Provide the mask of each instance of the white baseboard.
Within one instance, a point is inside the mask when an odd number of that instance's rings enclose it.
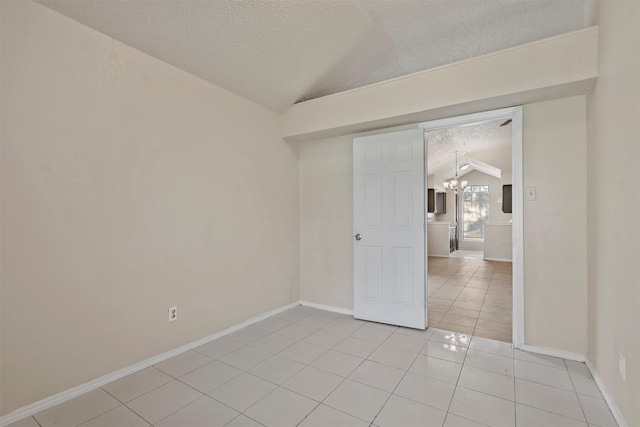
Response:
[[[252,318],[223,330],[164,353],[157,355],[101,377],[91,380],[85,383],[36,402],[17,409],[0,418],[0,426],[5,426],[26,417],[31,416],[39,412],[69,400],[138,371],[144,369],[219,338],[237,331],[243,328],[299,305],[300,301],[294,302],[267,312],[262,313]]]
[[[612,396],[607,389],[604,384],[595,367],[588,357],[586,360],[586,364],[595,382],[603,396],[603,397],[609,408],[619,427],[629,427],[625,420],[621,412],[617,406]]]
[[[300,305],[318,309],[328,311],[349,315],[353,315],[353,310],[339,307],[320,304],[315,303],[301,300]]]
[[[483,258],[484,261],[490,261],[507,262],[512,262],[512,259],[502,258]]]
[[[524,351],[555,357],[556,357],[579,362],[585,362],[587,357],[583,354],[565,351],[546,347],[524,344],[519,348]]]

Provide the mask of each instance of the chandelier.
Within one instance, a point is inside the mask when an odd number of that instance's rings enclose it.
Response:
[[[451,189],[457,194],[459,190],[463,190],[468,185],[468,181],[465,180],[461,181],[458,180],[458,151],[456,151],[455,156],[455,178],[452,179],[443,183],[445,189]]]

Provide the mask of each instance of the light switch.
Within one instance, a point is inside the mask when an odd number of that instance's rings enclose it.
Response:
[[[527,187],[525,192],[526,194],[526,200],[529,201],[535,201],[536,199],[536,187]]]

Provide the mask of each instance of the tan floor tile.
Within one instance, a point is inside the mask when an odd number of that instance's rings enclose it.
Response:
[[[511,335],[512,331],[512,326],[509,324],[500,323],[492,321],[484,320],[477,320],[476,327],[483,330],[488,330]]]
[[[493,288],[507,289],[511,289],[513,288],[511,280],[499,280],[491,279],[490,287]]]
[[[433,321],[438,322],[442,321],[442,320],[446,314],[446,312],[435,311],[429,310],[428,313],[429,321]]]
[[[487,290],[489,286],[489,282],[477,281],[475,279],[471,279],[466,285],[466,288],[471,288],[482,289]]]
[[[482,306],[482,307],[481,311],[488,312],[488,313],[505,314],[510,314],[512,313],[512,309],[511,307],[499,306],[493,304],[487,303],[485,300],[485,302]]]
[[[510,289],[502,289],[498,288],[498,289],[490,287],[487,292],[486,295],[488,297],[497,297],[506,299],[511,300],[512,298],[512,290]]]
[[[507,297],[497,296],[491,295],[493,296],[486,296],[484,303],[487,304],[491,305],[511,308],[512,306],[512,299],[511,297]]]
[[[428,291],[427,293],[429,297],[432,297],[433,295],[442,285],[432,285],[430,282],[428,286]]]
[[[452,306],[452,307],[476,310],[480,310],[483,305],[483,301],[470,301],[466,300],[468,301],[456,301]]]
[[[512,314],[499,314],[482,311],[480,310],[479,319],[484,320],[507,324],[512,325]]]
[[[456,307],[451,307],[448,312],[448,314],[452,314],[455,315],[468,317],[478,319],[481,312],[482,311],[475,310]],[[486,319],[489,320],[493,320],[491,319]]]
[[[435,311],[445,312],[451,307],[454,302],[454,299],[442,299],[434,297],[428,298],[428,309]]]
[[[477,301],[481,302],[484,301],[484,297],[487,295],[483,292],[473,292],[473,290],[471,290],[471,292],[460,293],[456,299],[456,302],[465,301]]]
[[[487,337],[511,342],[512,283],[511,278],[511,263],[457,258],[429,258],[429,289],[428,294],[429,326],[461,333],[471,334],[476,327]]]
[[[451,275],[449,280],[452,281],[461,281],[466,282],[472,277],[473,273],[463,272],[457,271]]]
[[[486,295],[487,291],[486,289],[480,288],[465,287],[461,292],[459,296],[478,297],[483,297]]]
[[[492,280],[510,282],[514,281],[513,280],[513,276],[510,272],[506,273],[504,272],[496,271],[492,276]]]
[[[466,295],[461,295],[457,298],[455,302],[473,303],[477,303],[482,304],[485,299],[485,295],[483,294],[464,294]]]
[[[476,318],[472,318],[463,316],[451,315],[453,314],[448,314],[443,318],[442,322],[460,325],[470,327],[475,327],[477,320]]]
[[[494,272],[494,269],[486,269],[482,267],[479,267],[473,274],[471,280],[476,279],[489,279],[493,276]]]
[[[445,283],[442,287],[437,290],[433,295],[434,298],[449,299],[456,299],[460,293],[464,288],[463,286],[450,286]]]
[[[510,292],[505,292],[504,291],[502,295],[496,295],[496,291],[498,291],[501,289],[492,288],[491,285],[488,289],[487,294],[491,293],[491,295],[488,295],[490,299],[501,300],[511,303],[512,299],[512,293]]]

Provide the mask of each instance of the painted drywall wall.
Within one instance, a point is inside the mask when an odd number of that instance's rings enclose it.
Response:
[[[585,354],[586,348],[586,230],[585,149],[585,97],[581,96],[525,106],[524,130],[526,184],[538,185],[542,193],[536,205],[525,205],[525,239],[529,240],[525,253],[526,326],[528,343]],[[355,134],[342,137],[300,143],[301,227],[301,296],[312,302],[353,309],[352,254],[352,139]],[[557,187],[557,180],[565,182],[573,194],[567,195],[565,189]],[[582,208],[577,210],[564,208],[567,201],[572,201]],[[553,153],[563,154],[561,158],[553,159]],[[538,216],[543,210],[546,216]]]
[[[564,350],[586,355],[587,346],[586,323],[587,316],[586,203],[586,96],[580,96],[561,100],[525,105],[523,109],[523,179],[523,188],[536,187],[536,201],[524,200],[524,253],[525,343]]]
[[[300,295],[302,300],[352,310],[353,306],[353,152],[352,142],[353,135],[300,143]],[[389,132],[417,128],[417,124],[388,129]],[[357,135],[362,136],[373,134],[370,132]]]
[[[353,192],[352,137],[346,136],[321,141],[300,143],[300,294],[302,300],[344,308],[353,309]]]
[[[2,179],[1,376],[2,414],[210,334],[299,298],[298,171],[297,145],[281,140],[279,115],[126,46],[33,2],[1,1],[1,39]],[[178,321],[168,324],[167,308],[178,305]]]
[[[587,104],[588,118],[587,180],[588,198],[588,281],[589,317],[588,321],[589,343],[588,355],[630,427],[640,425],[640,302],[640,227],[638,217],[640,210],[640,170],[638,163],[640,152],[640,6],[637,1],[619,2],[594,2],[595,12],[594,18],[600,29],[599,52],[599,77],[593,92],[589,95]],[[619,357],[621,353],[626,358],[626,382],[621,377],[619,371]]]

